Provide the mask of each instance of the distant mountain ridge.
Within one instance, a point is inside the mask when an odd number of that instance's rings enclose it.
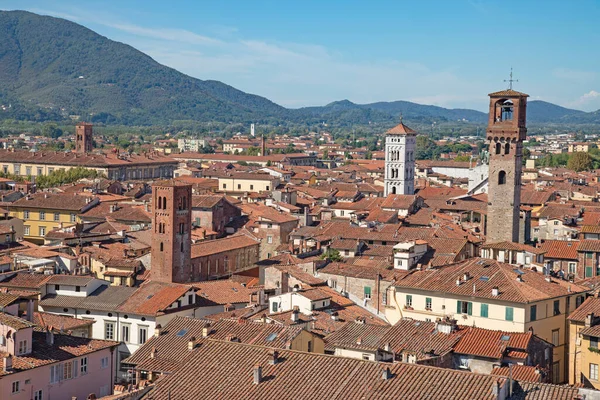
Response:
[[[334,102],[325,106],[288,109],[260,96],[249,94],[218,81],[197,79],[160,64],[145,54],[128,45],[113,41],[75,23],[62,19],[21,11],[0,11],[0,105],[12,105],[5,111],[0,110],[0,118],[40,120],[64,118],[76,114],[94,122],[143,125],[156,124],[168,124],[178,120],[186,120],[277,124],[289,122],[307,124],[323,122],[339,126],[370,123],[393,124],[400,114],[412,121],[426,123],[437,121],[463,121],[485,123],[488,115],[478,111],[466,109],[452,109],[403,101],[356,104],[346,100]],[[600,123],[600,112],[589,113],[565,108],[542,101],[529,101],[528,120],[534,123]]]

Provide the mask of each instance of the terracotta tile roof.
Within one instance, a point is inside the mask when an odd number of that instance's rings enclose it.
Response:
[[[126,221],[132,223],[150,223],[152,219],[150,212],[146,210],[144,205],[140,205],[105,203],[100,203],[81,214],[81,217],[85,220],[105,220],[107,216],[116,221]]]
[[[404,363],[386,364],[355,359],[284,350],[279,351],[280,362],[273,364],[269,362],[272,358],[269,348],[237,343],[206,340],[201,343],[180,369],[158,381],[151,395],[155,400],[166,400],[170,398],[215,398],[276,400],[293,398],[299,394],[308,394],[313,399],[409,399],[418,394],[418,398],[491,400],[496,398],[492,390],[500,378],[452,370]],[[261,365],[263,379],[258,385],[253,383],[252,372],[255,365]],[[382,370],[390,368],[390,379],[382,379]],[[499,382],[504,385],[504,378]]]
[[[381,343],[385,344],[389,343],[391,348],[395,353],[408,352],[416,355],[418,360],[429,358],[433,356],[440,356],[452,351],[453,346],[458,342],[464,332],[464,327],[458,327],[449,334],[441,332],[436,329],[436,323],[432,322],[415,321],[410,319],[402,319],[394,325],[385,333],[381,339]]]
[[[52,277],[48,275],[38,274],[31,274],[25,271],[16,273],[10,275],[10,276],[0,282],[0,287],[5,287],[25,289],[39,289],[46,284],[46,282]]]
[[[13,203],[13,207],[17,208],[40,209],[45,209],[64,210],[77,212],[81,212],[90,203],[90,197],[70,194],[61,194],[43,193],[39,192],[22,198]]]
[[[208,240],[191,245],[191,255],[192,259],[195,258],[216,254],[242,248],[259,245],[259,241],[243,234],[238,234],[215,240]]]
[[[85,338],[61,334],[54,334],[54,345],[51,346],[46,343],[46,333],[34,331],[32,336],[32,352],[27,355],[13,357],[13,370],[7,373],[3,371],[3,358],[0,358],[0,376],[12,374],[46,365],[79,357],[105,349],[112,348],[116,348],[119,344],[118,342]]]
[[[80,319],[68,316],[49,313],[41,312],[34,312],[34,323],[39,326],[43,328],[51,327],[56,330],[60,330],[67,331],[92,325],[96,321],[92,320]]]
[[[554,400],[558,399],[573,400],[580,398],[578,388],[566,385],[556,385],[541,383],[517,381],[513,389],[513,394],[510,400]]]
[[[20,297],[20,296],[10,293],[4,293],[0,292],[0,308],[3,308],[8,306],[14,303],[21,298]]]
[[[220,305],[246,303],[250,302],[250,295],[256,293],[256,289],[249,288],[242,285],[241,283],[230,280],[216,280],[214,281],[210,281],[194,283],[193,287],[197,289],[196,294],[199,298],[198,302],[201,306]]]
[[[374,351],[382,348],[381,338],[390,328],[386,326],[365,324],[354,322],[348,322],[333,333],[325,337],[326,345],[326,350],[333,350],[337,348]]]
[[[127,312],[142,315],[148,315],[153,316],[164,312],[181,297],[185,295],[188,291],[192,290],[192,286],[179,284],[175,284],[152,281],[146,281],[124,302],[119,306],[118,310],[127,313]]]
[[[113,311],[117,308],[133,294],[138,289],[133,287],[103,285],[86,297],[73,296],[50,294],[46,295],[39,303],[41,306],[52,307],[79,308],[91,310]]]
[[[553,191],[527,190],[521,190],[521,204],[532,205],[542,205],[550,201],[553,197],[554,193]]]
[[[582,240],[579,242],[579,246],[577,250],[579,252],[600,252],[600,240]]]
[[[283,223],[290,222],[299,220],[296,217],[292,216],[288,213],[283,212],[271,207],[260,204],[254,203],[246,203],[248,204],[239,205],[243,213],[254,219],[271,221],[275,223]]]
[[[544,257],[547,259],[558,259],[577,260],[577,253],[580,243],[579,241],[548,240],[540,245],[540,249],[546,252]]]
[[[505,354],[508,349],[514,349],[526,351],[533,336],[532,332],[523,333],[496,331],[479,328],[471,327],[463,333],[462,337],[454,347],[454,352],[458,354],[463,354],[496,359],[501,359]]]
[[[193,195],[192,198],[192,208],[212,208],[216,206],[220,201],[225,199],[223,195]]]
[[[504,250],[523,251],[538,255],[546,253],[546,250],[523,244],[514,242],[504,241],[505,242],[493,243],[487,243],[481,246],[481,249],[493,249]]]
[[[596,297],[589,297],[575,310],[568,316],[568,319],[575,322],[584,323],[587,315],[593,312],[596,316],[600,316],[600,299]]]
[[[600,225],[584,225],[582,226],[581,227],[581,233],[600,234]]]
[[[22,318],[5,313],[0,311],[0,323],[16,330],[19,330],[34,327],[34,324]]]
[[[434,200],[435,199],[443,199],[443,200],[464,195],[467,193],[467,190],[454,187],[438,187],[428,186],[418,191],[417,194],[421,197],[427,200],[428,199]]]
[[[408,195],[392,194],[387,196],[381,204],[381,208],[385,208],[399,210],[404,210],[409,209],[416,201],[417,203],[418,195]]]
[[[265,260],[261,260],[257,265],[266,268],[273,267],[283,272],[287,272],[291,276],[301,281],[302,282],[312,286],[316,286],[325,285],[324,281],[316,277],[312,274],[308,273],[297,265],[303,261],[289,254],[285,253]]]
[[[513,90],[514,89],[507,89],[496,92],[495,92],[488,94],[488,96],[493,97],[501,97],[505,96],[510,97],[530,97],[527,94]]]
[[[414,270],[398,279],[394,285],[401,287],[446,293],[458,296],[465,296],[519,303],[528,303],[574,293],[581,293],[586,292],[588,288],[560,280],[553,279],[549,283],[543,275],[532,271],[520,271],[511,265],[488,259],[472,258],[464,261],[432,269],[420,270]],[[468,281],[459,285],[456,284],[457,279],[462,277],[467,271],[471,277]],[[492,287],[499,287],[498,297],[492,294]],[[517,281],[517,276],[521,277],[521,281]]]
[[[417,133],[416,131],[412,129],[407,126],[402,122],[400,122],[400,123],[386,132],[386,135],[413,135]]]
[[[530,366],[517,364],[512,364],[512,378],[518,381],[535,382],[541,382],[543,378],[544,372],[534,366]],[[495,367],[489,374],[492,375],[508,377],[511,372],[509,367]]]
[[[61,285],[83,286],[87,286],[90,283],[96,279],[92,276],[86,276],[64,275],[52,275],[50,279],[48,280],[48,284]]]

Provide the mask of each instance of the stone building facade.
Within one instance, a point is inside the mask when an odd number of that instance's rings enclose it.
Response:
[[[489,94],[490,99],[489,118],[487,133],[490,157],[489,166],[489,179],[487,241],[493,243],[505,241],[519,242],[519,230],[522,160],[522,145],[527,133],[526,122],[526,107],[528,95],[509,89],[501,91]]]
[[[152,203],[153,207],[152,222],[152,242],[151,259],[152,279],[157,281],[181,283],[191,281],[191,206],[192,190],[191,185],[172,181],[161,181],[152,186]]]

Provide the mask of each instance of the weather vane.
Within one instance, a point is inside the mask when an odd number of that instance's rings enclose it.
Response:
[[[504,80],[504,82],[509,82],[509,89],[512,90],[513,88],[513,82],[518,82],[518,80],[514,79],[513,78],[513,69],[511,66],[510,76],[509,80]]]

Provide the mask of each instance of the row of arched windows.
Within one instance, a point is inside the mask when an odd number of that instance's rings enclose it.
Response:
[[[510,143],[508,142],[503,145],[505,146],[502,146],[502,143],[498,142],[497,141],[495,148],[495,154],[499,155],[502,154],[510,154]],[[504,153],[502,153],[503,147],[504,149]]]
[[[387,161],[399,161],[400,159],[401,151],[397,150],[393,150],[389,152],[389,160]],[[414,161],[413,157],[413,153],[414,152],[410,151],[406,153],[406,160],[404,161]]]
[[[156,209],[166,209],[167,207],[167,201],[166,197],[162,196],[158,196],[157,199]]]

